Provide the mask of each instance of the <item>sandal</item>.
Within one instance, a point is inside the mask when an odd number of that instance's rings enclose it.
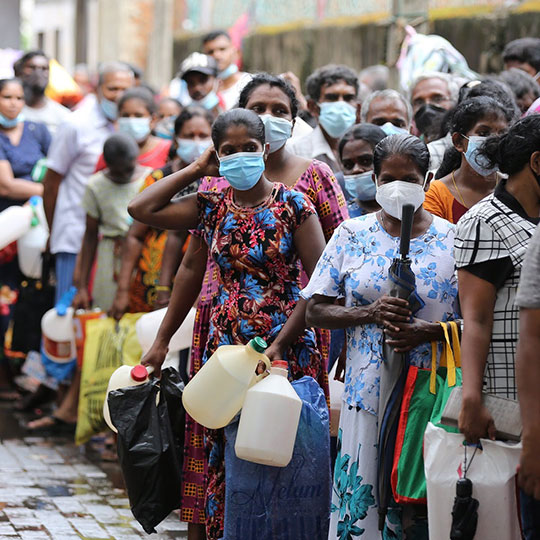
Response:
[[[47,419],[51,423],[35,427],[31,427],[27,424],[25,427],[28,433],[34,434],[54,436],[58,435],[75,435],[76,423],[68,422],[52,415],[42,417],[43,420]]]

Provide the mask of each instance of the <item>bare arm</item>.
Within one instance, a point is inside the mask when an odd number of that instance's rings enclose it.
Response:
[[[23,179],[15,178],[9,161],[5,160],[0,160],[0,196],[3,197],[16,200],[26,200],[35,195],[41,196],[43,193],[43,186],[39,183]]]
[[[87,288],[90,273],[95,257],[98,241],[98,230],[99,224],[98,220],[87,214],[86,223],[86,228],[79,256],[80,260],[79,270],[77,279],[74,283],[78,290],[76,297],[74,299],[73,304],[76,309],[79,308],[88,309],[90,305]]]
[[[476,443],[480,437],[484,438],[488,435],[493,439],[495,433],[493,419],[482,402],[483,379],[492,333],[494,308],[496,297],[496,289],[494,285],[476,276],[462,268],[458,273],[458,288],[464,324],[461,347],[462,355],[463,389],[463,401],[459,421],[459,429],[465,436],[468,442]]]
[[[56,202],[60,185],[64,177],[60,174],[51,169],[48,169],[43,180],[43,198],[44,210],[50,231],[52,231],[54,216]]]
[[[129,290],[134,269],[141,255],[143,247],[144,239],[149,227],[141,223],[135,221],[131,226],[126,237],[123,248],[121,266],[117,282],[117,291],[113,303],[109,312],[109,315],[117,320],[121,319],[128,309],[129,305]]]
[[[148,225],[163,229],[179,230],[183,229],[187,230],[196,228],[198,220],[197,198],[196,194],[186,196],[171,204],[171,199],[182,189],[204,176],[218,174],[217,161],[213,147],[210,147],[193,163],[181,170],[168,176],[148,187],[134,198],[128,206],[128,212],[137,220]]]
[[[540,501],[540,461],[537,456],[540,443],[540,400],[537,392],[540,387],[540,359],[538,355],[540,348],[540,309],[520,309],[520,337],[517,350],[516,363],[516,376],[523,428],[522,440],[523,444],[519,474],[519,482],[524,491]]]
[[[170,339],[183,322],[186,316],[199,295],[207,261],[208,251],[207,245],[201,238],[192,237],[186,254],[176,275],[170,303],[155,340],[151,348],[143,358],[141,363],[154,366],[156,375],[159,376],[161,366],[167,353]]]

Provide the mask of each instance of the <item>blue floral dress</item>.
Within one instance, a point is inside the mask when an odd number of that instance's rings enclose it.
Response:
[[[334,472],[333,501],[329,538],[343,540],[359,537],[379,538],[377,509],[375,504],[377,424],[379,389],[379,370],[382,359],[383,329],[374,323],[347,328],[347,358],[343,398],[338,439],[338,452]],[[308,285],[301,293],[306,300],[316,294],[344,299],[346,307],[368,305],[389,292],[388,270],[393,259],[399,255],[399,238],[390,236],[381,225],[375,213],[345,221],[336,230],[319,261]],[[456,317],[457,291],[453,253],[454,225],[433,215],[433,222],[424,234],[411,240],[410,253],[418,293],[426,305],[417,312],[416,317],[429,321],[445,321]],[[396,508],[389,512],[383,538],[403,538],[400,509]],[[431,345],[427,342],[410,351],[410,360],[413,365],[429,367],[431,360]],[[408,537],[422,538],[412,532]]]

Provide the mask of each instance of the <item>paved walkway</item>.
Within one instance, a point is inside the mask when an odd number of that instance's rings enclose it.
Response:
[[[13,417],[7,409],[0,409],[0,539],[47,540],[113,539],[126,540],[145,538],[165,540],[187,538],[186,524],[180,522],[174,513],[157,528],[157,534],[147,535],[133,517],[129,508],[129,502],[123,489],[116,487],[112,480],[118,471],[116,467],[108,468],[91,462],[82,449],[63,439],[48,439],[33,437],[23,437],[13,429]],[[6,431],[6,424],[11,424],[11,428]]]

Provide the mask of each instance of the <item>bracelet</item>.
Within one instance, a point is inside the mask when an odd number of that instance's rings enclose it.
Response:
[[[157,285],[153,288],[158,292],[169,292],[171,291],[171,287],[170,286],[162,285]]]

